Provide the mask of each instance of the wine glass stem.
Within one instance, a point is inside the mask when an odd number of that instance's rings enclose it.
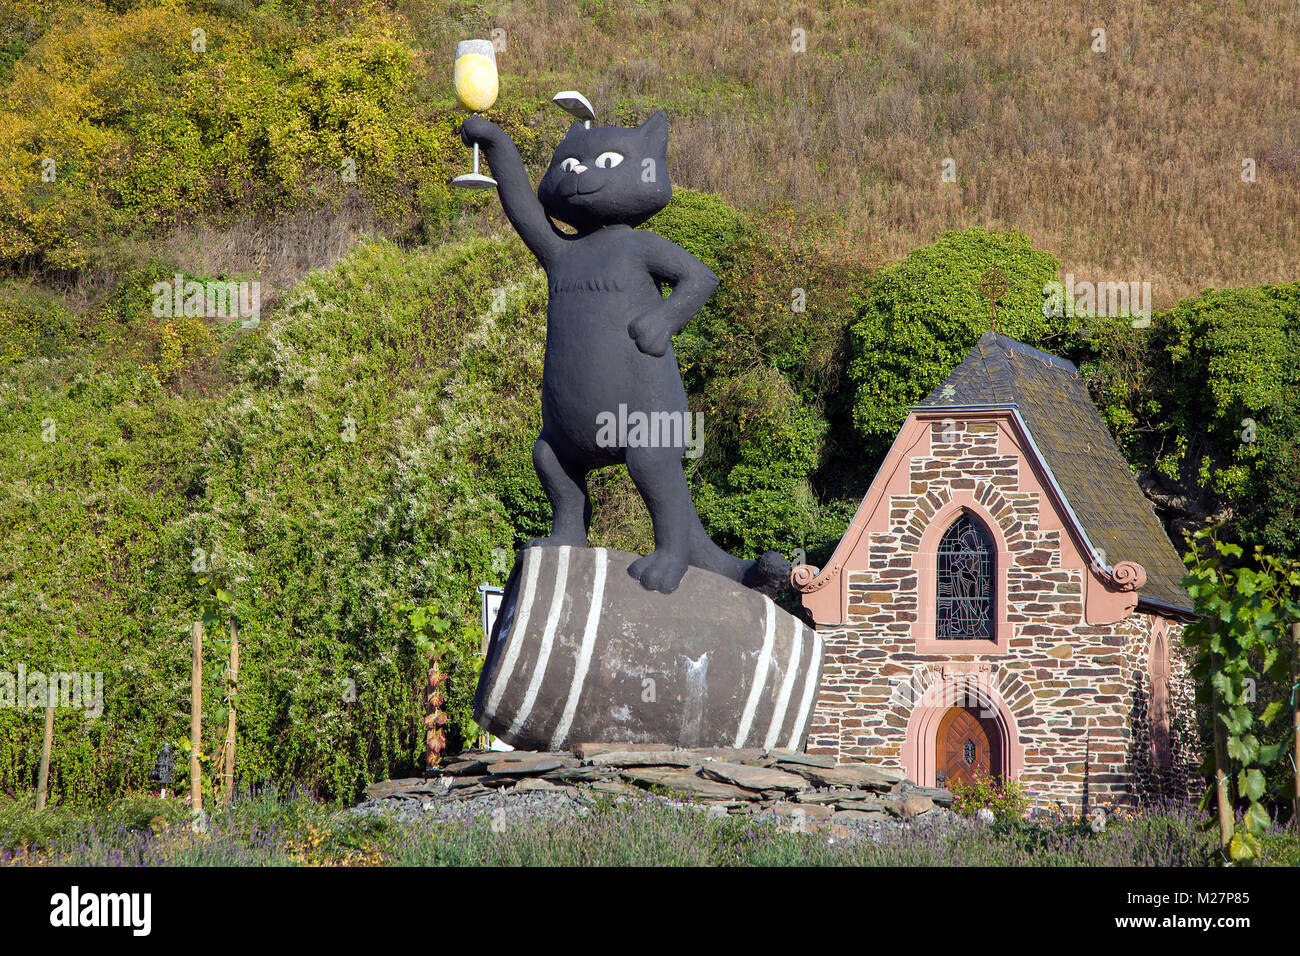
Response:
[[[477,176],[479,173],[479,143],[475,142],[473,145],[473,174]],[[478,111],[473,111],[471,115],[475,116],[479,115]]]

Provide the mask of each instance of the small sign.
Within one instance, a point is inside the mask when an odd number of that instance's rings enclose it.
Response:
[[[482,643],[481,652],[486,656],[493,628],[501,606],[503,594],[503,588],[491,586],[484,583],[478,586],[478,590],[481,596],[481,623],[484,635]],[[489,749],[495,751],[512,751],[513,747],[493,736],[487,734]]]
[[[488,648],[491,634],[501,605],[503,594],[503,588],[488,585],[484,583],[478,586],[478,590],[481,596],[481,624],[484,636],[482,641],[481,652],[486,655]]]

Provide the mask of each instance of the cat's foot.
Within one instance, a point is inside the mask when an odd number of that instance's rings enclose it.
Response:
[[[641,557],[631,563],[628,568],[628,573],[633,577],[638,579],[644,588],[670,594],[676,589],[687,569],[687,561],[685,557],[671,554],[657,549],[652,554]]]
[[[576,534],[567,535],[563,534],[553,534],[546,537],[528,539],[524,547],[554,547],[565,546],[585,548],[587,544],[587,537]]]
[[[742,578],[743,585],[767,595],[773,597],[790,587],[791,565],[783,556],[774,551],[767,551],[751,564]]]

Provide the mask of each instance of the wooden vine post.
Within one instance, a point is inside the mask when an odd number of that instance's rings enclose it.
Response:
[[[192,629],[192,686],[190,740],[190,773],[191,811],[198,814],[202,809],[200,760],[202,735],[201,724],[202,696],[202,648],[203,630],[201,621],[194,621]]]
[[[55,694],[52,688],[47,686],[44,728],[41,757],[39,767],[36,806],[37,813],[43,811],[46,805],[48,785],[48,775],[51,756],[54,719]]]
[[[1293,826],[1300,832],[1300,620],[1291,624],[1291,636],[1294,644],[1291,662],[1291,671],[1292,681],[1291,698],[1293,714],[1293,753],[1292,757],[1293,773]]]
[[[1221,847],[1226,850],[1231,843],[1234,833],[1235,816],[1232,802],[1231,785],[1229,775],[1230,761],[1219,693],[1213,689],[1213,675],[1221,671],[1221,662],[1218,655],[1214,653],[1211,657],[1211,684],[1214,743],[1216,792]]]
[[[232,803],[233,792],[236,730],[237,726],[236,703],[237,697],[239,660],[238,627],[233,615],[230,622],[229,690],[228,705],[227,732],[224,746],[223,801],[228,807]]]

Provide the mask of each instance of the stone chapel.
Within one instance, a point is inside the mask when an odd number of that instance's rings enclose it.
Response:
[[[1033,800],[1067,807],[1131,805],[1156,797],[1186,798],[1199,761],[1192,692],[1179,634],[1192,616],[1191,600],[1180,586],[1184,565],[1104,423],[1074,365],[990,330],[945,381],[910,412],[827,566],[796,568],[795,583],[825,645],[822,681],[806,749],[899,768],[921,785],[941,785],[982,773],[1022,781]]]

